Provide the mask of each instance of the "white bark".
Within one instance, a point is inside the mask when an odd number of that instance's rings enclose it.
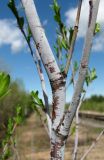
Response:
[[[58,136],[57,135],[52,129],[52,137],[53,137],[51,141],[51,160],[64,160],[65,147],[65,143],[66,141],[60,137]]]
[[[78,146],[79,132],[79,113],[80,103],[79,105],[76,112],[76,128],[75,135],[74,146],[73,159],[74,160],[78,159],[77,158],[77,154]]]
[[[64,160],[64,154],[65,142],[68,135],[71,124],[79,103],[82,90],[85,78],[88,65],[89,55],[92,43],[93,35],[95,27],[96,19],[100,0],[95,0],[89,1],[91,5],[93,2],[93,6],[90,11],[89,24],[86,37],[82,60],[81,59],[81,64],[79,72],[79,76],[76,85],[74,93],[71,104],[70,110],[63,116],[66,98],[66,92],[65,85],[66,81],[65,78],[61,72],[60,74],[60,70],[55,59],[44,32],[44,30],[41,25],[36,9],[35,5],[33,0],[21,0],[24,8],[25,10],[26,15],[32,34],[35,44],[47,73],[49,78],[52,89],[53,99],[52,123],[51,134],[51,159],[54,160]]]
[[[36,9],[35,5],[33,0],[21,0],[24,8],[25,9],[25,13],[31,30],[32,34],[34,40],[38,51],[42,59],[44,65],[48,74],[50,80],[53,80],[60,77],[61,76],[57,75],[58,73],[59,75],[60,71],[57,64],[52,52],[51,48],[50,47],[47,39],[45,35],[44,30],[40,22]]]
[[[98,10],[100,0],[93,0],[91,1],[90,1],[92,5],[90,12],[91,13],[89,19],[89,24],[88,29],[86,35],[85,43],[84,47],[83,54],[80,67],[79,72],[78,80],[77,80],[75,89],[72,100],[69,110],[65,115],[62,123],[59,127],[58,130],[59,128],[59,134],[63,135],[64,136],[68,136],[69,130],[73,119],[77,109],[80,99],[83,86],[85,79],[86,73],[88,68],[88,64],[90,52],[92,45],[93,35],[95,27],[95,26]]]
[[[25,13],[31,30],[32,34],[34,40],[38,51],[42,60],[44,66],[46,70],[52,87],[52,91],[54,92],[59,89],[60,90],[60,86],[62,85],[63,86],[65,85],[65,80],[63,80],[63,76],[60,72],[60,70],[57,64],[51,49],[49,45],[48,41],[45,35],[44,30],[41,25],[36,9],[35,5],[33,0],[21,0],[24,8],[25,9]],[[58,91],[55,94],[55,96],[53,96],[53,103],[55,103],[54,100],[55,100],[58,98],[56,97],[57,95],[61,98],[57,101],[57,105],[54,110],[55,114],[55,123],[59,124],[60,120],[61,119],[63,115],[64,109],[63,102],[61,105],[60,101],[60,99],[62,103],[63,97],[63,92],[61,95],[61,91]],[[58,92],[60,95],[57,94]],[[54,119],[53,122],[54,124]],[[63,91],[63,87],[62,88]],[[56,126],[55,124],[54,126]]]
[[[47,122],[48,126],[49,135],[51,138],[51,128],[52,122],[51,121],[49,108],[48,95],[47,96],[45,81],[42,68],[41,61],[37,48],[36,50],[36,54],[37,63],[36,64],[37,68],[41,83],[42,90],[45,104],[46,109],[45,113],[46,113]],[[35,55],[33,55],[34,60],[36,58],[34,57]]]
[[[83,96],[80,100],[76,113],[76,127],[75,138],[75,142],[73,156],[73,160],[76,160],[77,158],[78,145],[79,135],[79,110],[84,100],[86,93],[86,91],[83,95]]]

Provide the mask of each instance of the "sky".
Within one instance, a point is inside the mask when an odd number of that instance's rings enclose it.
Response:
[[[23,81],[26,91],[39,90],[40,94],[40,97],[42,97],[41,87],[40,82],[34,62],[31,56],[27,45],[16,23],[16,21],[13,15],[7,6],[8,0],[3,0],[1,1],[0,2],[0,69],[5,70],[9,72],[12,78],[12,80],[14,80],[18,79]],[[100,33],[94,37],[92,51],[91,49],[91,53],[89,65],[91,69],[96,68],[98,78],[94,81],[94,82],[89,88],[87,93],[87,97],[88,97],[94,94],[100,94],[104,95],[104,83],[103,85],[104,79],[104,13],[103,9],[104,5],[104,0],[100,0],[100,5],[97,20],[98,23],[100,23],[101,29]],[[34,0],[41,22],[45,30],[45,32],[51,47],[54,53],[53,45],[54,47],[56,36],[56,29],[57,25],[54,21],[53,14],[53,12],[50,6],[52,4],[52,0]],[[83,44],[86,32],[86,28],[88,19],[88,0],[83,0],[83,4],[82,6],[80,22],[78,36],[75,47],[74,55],[73,59],[76,60],[80,60],[82,54],[83,48]],[[65,0],[58,0],[58,1],[61,6],[62,19],[67,26],[67,27],[74,26],[74,24],[77,8],[77,4],[78,0],[69,0],[71,1]],[[49,85],[48,79],[45,72],[45,76],[47,87],[47,91],[51,102],[51,89]],[[16,0],[16,5],[20,14],[23,14],[23,10],[20,3],[20,0]],[[70,101],[73,91],[71,87],[67,92],[67,101]]]

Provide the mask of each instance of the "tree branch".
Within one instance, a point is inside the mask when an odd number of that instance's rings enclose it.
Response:
[[[51,49],[47,39],[45,35],[44,30],[41,25],[36,9],[35,5],[33,0],[21,0],[24,8],[25,10],[26,15],[28,22],[29,25],[31,30],[34,41],[36,45],[36,47],[42,60],[44,66],[48,75],[52,89],[53,95],[53,109],[54,113],[52,114],[53,118],[53,123],[55,124],[59,124],[61,118],[62,118],[64,111],[64,104],[63,100],[65,96],[64,97],[63,93],[60,92],[65,92],[64,85],[65,87],[65,82],[66,82],[64,77],[62,73],[61,73],[57,63]],[[56,90],[56,94],[55,92]],[[62,101],[62,105],[61,103]]]
[[[72,99],[72,103],[71,101],[70,107],[66,114],[65,114],[62,122],[60,126],[59,127],[58,129],[57,127],[57,132],[63,136],[67,137],[70,129],[71,124],[76,112],[80,99],[84,83],[88,67],[88,64],[90,52],[92,45],[93,35],[95,27],[96,21],[98,10],[100,0],[92,0],[93,7],[89,9],[92,9],[92,13],[90,25],[89,25],[87,30],[85,42],[83,52],[83,54],[80,66],[78,79],[76,83],[75,89]]]
[[[46,110],[45,111],[47,119],[49,134],[50,136],[51,134],[51,124],[52,122],[51,121],[49,108],[48,95],[47,96],[45,81],[42,68],[41,61],[37,48],[35,54],[35,55],[33,55],[34,60],[36,58],[34,57],[36,54],[37,63],[37,65],[36,63],[37,68],[41,83],[42,90],[45,104]]]
[[[88,152],[85,152],[81,159],[82,160],[84,160],[86,158],[89,153],[90,151],[91,153],[91,150],[95,147],[96,143],[100,140],[101,137],[104,133],[104,129],[103,129],[95,140],[92,144],[87,151]]]
[[[49,44],[44,32],[44,30],[40,22],[36,9],[35,5],[33,0],[21,0],[24,8],[25,9],[25,13],[31,30],[34,41],[35,41],[36,47],[39,53],[46,70],[50,80],[55,80],[53,79],[59,78],[60,71],[56,61]]]
[[[79,135],[79,110],[85,98],[86,92],[85,92],[80,100],[76,113],[76,127],[75,140],[74,150],[73,155],[73,160],[76,160],[77,156],[78,145]]]
[[[69,51],[66,65],[64,70],[64,74],[67,75],[68,73],[69,68],[73,53],[74,49],[75,43],[77,36],[79,23],[80,15],[82,3],[82,0],[79,0],[78,10],[77,13],[76,20],[74,28],[74,30],[71,43]]]

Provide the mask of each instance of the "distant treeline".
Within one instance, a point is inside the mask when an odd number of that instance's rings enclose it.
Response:
[[[15,116],[16,110],[17,105],[20,105],[22,108],[23,112],[23,116],[26,116],[30,114],[32,110],[31,106],[33,102],[32,99],[31,95],[25,91],[26,90],[22,88],[20,83],[20,86],[18,82],[17,84],[16,80],[15,82],[11,82],[9,89],[10,90],[8,94],[4,97],[1,99],[0,100],[0,129],[2,130],[5,126],[8,120],[8,118],[13,117],[11,116]]]
[[[89,111],[104,112],[104,96],[100,95],[93,95],[89,98],[86,98],[82,104],[80,110]],[[70,105],[71,104],[66,104],[66,110]]]
[[[95,95],[91,96],[91,97],[86,99],[83,103],[81,107],[81,110],[88,110],[100,112],[104,112],[104,96],[101,95],[97,96],[99,95]]]

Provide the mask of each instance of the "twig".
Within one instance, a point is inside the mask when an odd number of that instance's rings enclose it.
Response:
[[[73,53],[74,49],[75,43],[77,36],[79,24],[80,15],[82,3],[82,0],[79,0],[78,10],[77,13],[76,20],[74,28],[74,30],[71,43],[70,48],[68,54],[67,62],[64,70],[64,74],[67,75],[68,73],[69,68]]]
[[[17,149],[15,144],[14,143],[13,137],[11,137],[11,140],[12,144],[11,144],[14,151],[15,157],[15,159],[13,160],[20,160],[20,157]]]
[[[45,111],[47,119],[49,134],[50,136],[51,134],[51,121],[49,108],[48,95],[47,96],[45,81],[43,72],[41,63],[41,59],[37,49],[36,50],[35,54],[36,56],[37,62],[36,66],[37,66],[38,73],[40,78],[42,90],[45,104],[46,110]],[[36,58],[34,56],[33,54],[33,58]]]
[[[84,154],[80,160],[84,160],[88,155],[90,151],[91,153],[91,150],[95,147],[96,143],[100,140],[101,137],[104,133],[104,129],[103,129],[95,140],[89,148]]]
[[[76,113],[76,128],[75,139],[75,143],[73,155],[73,160],[76,160],[77,156],[78,145],[79,135],[79,110],[85,98],[86,92],[85,92],[80,100]]]
[[[78,144],[78,142],[79,138],[78,140],[79,136],[79,110],[85,98],[86,93],[85,91],[81,99],[80,100],[76,113],[75,123],[76,123],[75,137],[75,139],[74,143],[75,141],[74,146],[73,156],[72,159],[75,160],[76,160],[77,156]],[[75,74],[72,61],[71,59],[71,66],[72,74],[73,84],[74,89],[75,87]]]

